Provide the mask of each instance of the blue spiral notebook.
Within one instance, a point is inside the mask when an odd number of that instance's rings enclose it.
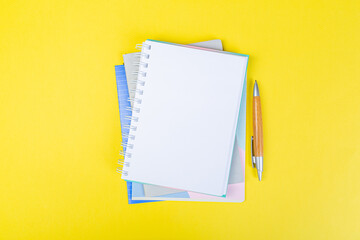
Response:
[[[124,117],[131,115],[131,111],[127,110],[131,107],[129,101],[128,102],[129,95],[124,65],[117,65],[116,67],[115,65],[116,81],[117,88],[118,94],[118,99],[119,105],[120,119],[121,129],[122,133],[128,133],[129,129],[128,131],[124,126],[126,125],[130,125],[130,120]],[[132,200],[132,182],[128,181],[126,182],[127,186],[128,198],[128,203],[131,204],[150,202],[155,202],[157,201],[139,200]],[[123,136],[123,141],[125,144],[128,140],[124,137]],[[126,151],[125,147],[123,151]]]

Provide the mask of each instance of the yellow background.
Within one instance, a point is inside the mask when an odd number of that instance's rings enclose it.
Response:
[[[0,239],[217,239],[360,239],[360,140],[360,96],[360,13],[360,1],[315,1],[311,0],[291,1],[284,0],[262,1],[247,0],[241,1],[132,1],[9,1],[0,2]],[[125,184],[115,170],[121,138],[114,66],[122,63],[122,54],[135,51],[134,46],[147,38],[180,43],[189,43],[213,39],[222,39],[226,50],[250,55],[248,74],[248,94],[255,78],[259,81],[263,112],[265,147],[265,170],[262,182],[258,182],[255,171],[250,167],[249,141],[247,142],[246,185],[246,201],[240,204],[218,203],[164,202],[128,206]],[[247,136],[251,136],[251,107],[249,97]]]

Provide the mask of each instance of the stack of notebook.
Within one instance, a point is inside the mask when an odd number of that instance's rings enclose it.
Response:
[[[118,172],[127,183],[128,197],[129,204],[162,200],[185,201],[240,202],[244,201],[245,191],[246,81],[247,55],[222,51],[223,47],[220,39],[188,45],[183,45],[152,40],[147,40],[136,48],[140,52],[124,54],[124,65],[115,66],[119,105],[122,140]]]

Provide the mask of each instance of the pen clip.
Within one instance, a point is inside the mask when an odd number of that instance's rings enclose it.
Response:
[[[256,160],[255,158],[253,148],[254,150],[254,140],[252,135],[251,140],[251,156],[252,166],[254,169],[256,164]]]

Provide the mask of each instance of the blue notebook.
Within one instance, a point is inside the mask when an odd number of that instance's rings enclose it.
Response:
[[[128,100],[129,96],[127,82],[126,78],[124,65],[117,65],[116,67],[115,65],[116,80],[118,95],[120,118],[121,129],[122,133],[123,133],[127,134],[129,130],[124,127],[125,125],[129,125],[131,124],[130,120],[125,117],[127,116],[131,116],[131,111],[128,110],[131,106]],[[132,182],[127,181],[126,184],[127,184],[128,198],[128,203],[131,204],[150,202],[155,202],[157,201],[137,200],[132,200]],[[127,144],[127,139],[123,137],[123,143]],[[126,151],[126,149],[124,146],[124,151]]]

